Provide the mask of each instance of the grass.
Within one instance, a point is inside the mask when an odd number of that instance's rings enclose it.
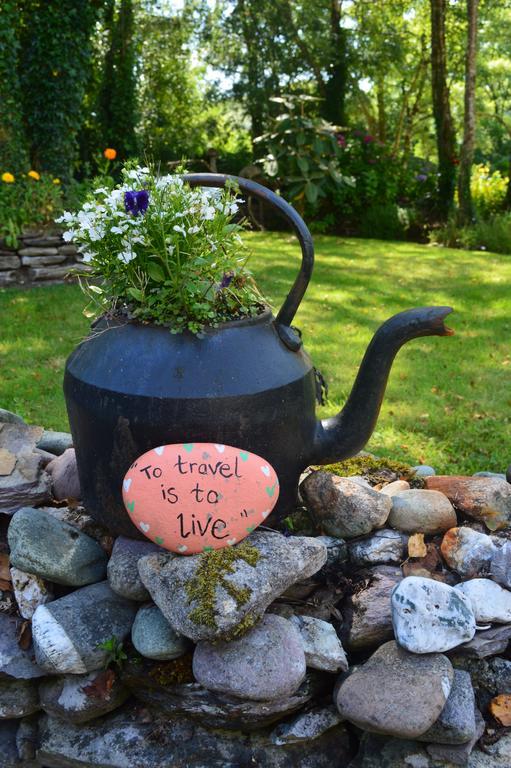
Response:
[[[431,304],[451,304],[457,312],[447,320],[457,333],[454,337],[416,339],[402,349],[394,365],[378,425],[368,447],[372,452],[414,464],[421,462],[432,464],[438,471],[469,473],[483,469],[502,471],[511,462],[510,427],[511,399],[511,351],[509,344],[511,325],[511,257],[487,253],[444,249],[419,245],[321,236],[316,238],[317,258],[314,275],[295,322],[303,331],[304,345],[330,384],[330,401],[318,411],[322,417],[336,413],[347,396],[366,347],[377,326],[394,313],[410,307]],[[80,314],[85,303],[78,286],[54,286],[25,291],[6,289],[0,292],[0,406],[19,412],[27,421],[66,431],[67,421],[61,387],[65,358],[87,331],[88,321]],[[263,290],[278,309],[296,275],[299,261],[297,245],[291,236],[273,233],[248,235],[254,254],[252,268]]]

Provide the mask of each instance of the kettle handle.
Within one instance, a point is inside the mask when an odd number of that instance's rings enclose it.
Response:
[[[292,322],[310,280],[314,263],[314,248],[311,233],[303,220],[293,207],[281,197],[265,187],[253,181],[240,177],[232,175],[204,173],[183,174],[183,180],[193,187],[197,186],[214,187],[220,188],[224,187],[227,181],[233,181],[243,193],[254,196],[268,203],[278,210],[292,226],[298,238],[302,252],[302,260],[300,270],[291,289],[278,313],[276,320],[278,331],[283,341],[289,340],[291,346],[295,346],[292,336],[285,332]],[[279,327],[284,326],[281,333]]]

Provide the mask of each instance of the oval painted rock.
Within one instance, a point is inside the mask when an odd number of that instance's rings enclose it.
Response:
[[[279,494],[278,478],[272,466],[260,456],[232,446],[206,443],[185,443],[160,446],[145,453],[134,462],[126,474],[123,483],[123,500],[131,520],[144,535],[160,546],[177,553],[188,555],[232,545],[244,539],[267,518],[275,505]]]

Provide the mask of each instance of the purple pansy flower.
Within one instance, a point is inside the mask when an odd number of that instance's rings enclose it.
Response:
[[[233,280],[234,274],[230,272],[224,274],[219,287],[220,289],[221,290],[227,288]]]
[[[416,180],[422,182],[426,181],[428,177],[427,176],[426,174],[419,174],[416,176]]]
[[[124,203],[126,212],[136,216],[136,215],[145,213],[148,207],[149,199],[149,192],[145,190],[136,191],[126,191],[124,195]]]

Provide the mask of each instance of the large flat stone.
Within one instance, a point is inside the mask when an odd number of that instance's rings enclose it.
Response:
[[[25,507],[16,512],[11,521],[8,532],[8,539],[11,552],[11,564],[17,568],[57,583],[72,586],[81,586],[100,581],[105,577],[108,557],[105,552],[95,540],[79,531],[68,523],[57,520],[54,516],[44,510]]]
[[[232,566],[232,573],[228,572],[218,581],[210,607],[213,613],[211,622],[206,624],[194,619],[193,612],[200,607],[195,599],[190,600],[186,587],[197,578],[197,572],[207,554],[184,557],[170,554],[150,555],[139,560],[138,567],[142,581],[167,620],[177,632],[193,640],[225,638],[237,630],[242,623],[249,626],[259,618],[274,599],[283,593],[293,584],[309,577],[315,573],[325,564],[327,555],[326,547],[321,541],[307,537],[286,537],[277,533],[255,531],[246,541],[259,552],[259,558],[253,566],[240,557]],[[233,596],[233,589],[244,596],[244,602]],[[227,591],[222,578],[229,587]]]
[[[335,700],[341,716],[366,731],[396,736],[400,738],[415,738],[426,732],[438,718],[444,708],[450,693],[454,672],[450,661],[441,654],[418,655],[409,653],[392,641],[380,647],[365,664],[355,669],[337,688]]]
[[[38,664],[50,674],[80,674],[99,669],[105,665],[108,657],[107,650],[100,645],[115,638],[118,642],[122,642],[129,636],[138,605],[114,594],[106,581],[82,588],[48,604],[37,607],[32,622],[33,641]]]
[[[167,717],[143,724],[128,708],[86,725],[67,725],[63,729],[61,720],[46,717],[43,727],[38,759],[42,765],[51,768],[133,768],[239,768],[258,765],[265,768],[329,768],[347,765],[351,756],[348,733],[342,724],[330,729],[319,738],[309,743],[295,745],[275,746],[266,732],[244,735],[234,732],[208,730],[194,722],[181,718]]]
[[[455,507],[468,516],[485,524],[488,529],[492,531],[508,528],[511,523],[511,485],[501,478],[453,476],[437,476],[425,478],[426,487],[444,493]]]

